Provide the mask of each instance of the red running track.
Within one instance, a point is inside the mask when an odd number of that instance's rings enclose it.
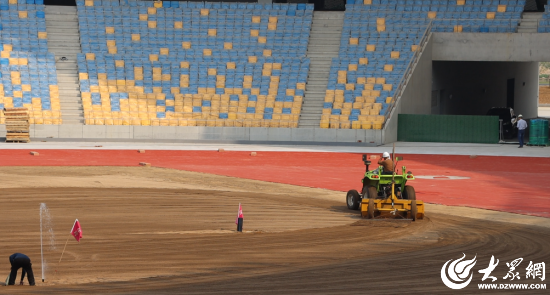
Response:
[[[362,176],[365,168],[362,162],[360,154],[348,153],[286,152],[258,152],[256,156],[251,156],[249,152],[181,151],[147,150],[143,155],[134,150],[35,150],[41,155],[32,157],[29,150],[0,150],[1,166],[136,166],[141,162],[149,162],[152,166],[200,172],[281,183],[343,191],[355,188],[360,190]],[[426,202],[457,206],[466,206],[531,215],[550,217],[550,158],[536,158],[481,156],[472,159],[468,156],[448,155],[421,155],[411,154],[402,156],[406,159],[398,164],[404,165],[417,176],[440,175],[469,177],[469,179],[453,180],[443,178],[414,180],[412,184],[416,188],[418,198]],[[346,195],[342,193],[342,204]]]

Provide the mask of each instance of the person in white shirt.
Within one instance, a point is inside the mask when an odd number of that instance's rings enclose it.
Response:
[[[519,148],[522,148],[524,143],[524,138],[525,130],[528,126],[526,121],[521,117],[524,117],[520,114],[519,116],[518,114],[518,120],[517,124],[518,132]]]

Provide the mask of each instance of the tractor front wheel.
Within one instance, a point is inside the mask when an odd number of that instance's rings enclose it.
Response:
[[[403,191],[404,199],[411,200],[416,200],[416,196],[415,191],[413,186],[411,186],[405,185],[404,192]]]
[[[346,201],[348,209],[353,210],[358,210],[359,206],[359,200],[360,196],[358,192],[355,190],[349,190],[346,197]]]

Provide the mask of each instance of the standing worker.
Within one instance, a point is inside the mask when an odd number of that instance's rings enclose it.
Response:
[[[18,269],[22,267],[22,273],[20,283],[20,285],[23,285],[23,281],[26,273],[27,275],[29,284],[34,287],[35,281],[32,268],[32,265],[29,257],[23,254],[19,253],[13,253],[9,258],[11,266],[11,271],[8,285],[14,285],[17,274]]]
[[[379,159],[378,164],[382,166],[383,166],[383,170],[382,174],[387,175],[392,175],[393,173],[393,162],[391,158],[390,159],[390,155],[388,152],[384,152],[381,159]]]
[[[524,143],[524,138],[525,130],[528,126],[525,120],[523,120],[523,117],[520,113],[518,116],[518,120],[517,124],[518,132],[519,148],[522,148]]]

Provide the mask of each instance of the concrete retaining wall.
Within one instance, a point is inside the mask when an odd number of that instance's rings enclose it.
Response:
[[[354,143],[361,142],[370,145],[380,145],[382,141],[382,130],[327,129],[311,128],[259,128],[237,127],[187,127],[165,126],[115,126],[93,125],[31,125],[30,132],[31,139],[59,138],[66,139],[113,139],[144,140],[195,141],[246,141],[257,142],[261,141],[284,142],[323,142]],[[5,125],[0,125],[0,137],[5,136]]]
[[[549,48],[550,40],[550,33],[434,33],[433,48],[433,61],[501,61],[522,62],[531,61],[535,62],[546,61],[550,61],[550,52]]]

